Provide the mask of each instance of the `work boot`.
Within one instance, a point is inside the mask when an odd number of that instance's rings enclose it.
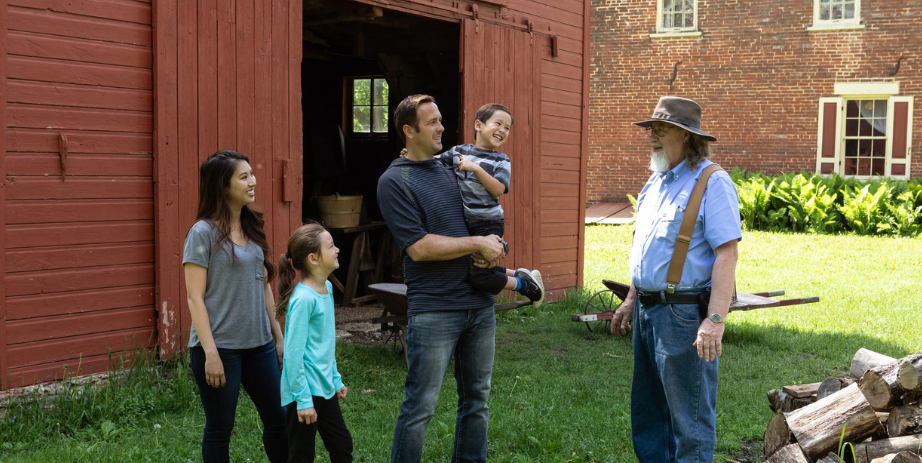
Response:
[[[540,272],[537,270],[530,271],[524,268],[520,268],[514,272],[514,277],[518,278],[527,285],[524,292],[520,291],[521,294],[527,297],[532,301],[535,308],[540,307],[543,303],[545,299],[545,293],[542,278]]]

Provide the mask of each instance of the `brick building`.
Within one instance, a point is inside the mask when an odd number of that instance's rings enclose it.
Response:
[[[703,107],[703,128],[720,139],[713,147],[713,160],[728,169],[736,166],[769,174],[804,171],[863,177],[878,175],[904,179],[922,177],[922,158],[911,154],[922,152],[922,118],[913,116],[913,100],[922,97],[922,0],[778,0],[771,2],[719,2],[703,0],[593,0],[591,23],[589,145],[587,203],[624,199],[627,194],[636,195],[649,175],[647,139],[642,130],[630,123],[649,117],[659,96],[674,95],[696,99]]]

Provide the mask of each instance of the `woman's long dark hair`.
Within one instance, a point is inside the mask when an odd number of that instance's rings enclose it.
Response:
[[[235,171],[241,161],[249,162],[248,157],[235,151],[229,150],[221,150],[210,155],[202,164],[200,170],[199,201],[196,222],[205,219],[209,219],[214,223],[218,230],[216,245],[223,248],[223,244],[230,240],[230,229],[231,211],[227,201],[225,192],[228,187]],[[240,214],[241,228],[247,239],[255,243],[264,251],[264,265],[267,271],[266,281],[270,281],[275,278],[276,269],[270,258],[271,253],[265,233],[264,228],[265,223],[262,212],[253,210],[248,206],[244,206]],[[230,250],[233,256],[233,245]]]
[[[298,228],[291,236],[288,242],[286,253],[281,256],[279,263],[279,281],[278,285],[279,299],[276,305],[276,315],[279,320],[287,313],[289,300],[294,288],[296,275],[295,270],[305,273],[307,269],[304,266],[307,256],[320,251],[321,244],[320,237],[326,230],[319,223],[311,222]]]

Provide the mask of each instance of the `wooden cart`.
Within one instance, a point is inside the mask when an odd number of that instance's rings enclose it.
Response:
[[[590,332],[603,328],[607,332],[615,311],[623,302],[629,292],[630,286],[625,284],[609,280],[603,280],[603,284],[609,289],[597,292],[590,297],[584,308],[584,313],[571,315],[572,321],[585,323]],[[819,297],[813,297],[778,300],[770,298],[785,295],[785,290],[777,290],[754,293],[736,293],[736,300],[730,305],[730,311],[742,311],[819,302]]]
[[[406,355],[406,337],[408,318],[407,314],[408,308],[407,285],[398,283],[376,283],[368,286],[377,296],[384,307],[381,316],[372,319],[371,323],[380,323],[382,335],[385,344],[392,344],[396,350],[399,343],[401,351]],[[519,301],[495,305],[495,311],[508,310],[532,305],[532,301]]]

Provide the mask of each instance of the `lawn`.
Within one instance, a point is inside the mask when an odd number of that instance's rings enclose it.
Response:
[[[854,352],[862,346],[897,358],[922,349],[922,330],[918,330],[920,309],[919,270],[922,266],[922,240],[873,237],[831,236],[746,232],[740,246],[738,289],[745,292],[785,289],[789,297],[821,296],[821,303],[731,314],[726,332],[718,402],[718,462],[730,457],[753,459],[770,415],[764,392],[784,385],[819,381],[831,375],[844,375]],[[491,399],[489,455],[492,462],[634,462],[630,439],[629,399],[631,370],[630,339],[589,332],[583,324],[570,322],[570,314],[581,312],[586,296],[601,288],[601,278],[626,281],[630,227],[589,226],[586,232],[585,293],[572,293],[561,303],[498,314],[497,348]],[[106,423],[89,422],[82,429],[59,431],[50,423],[32,438],[12,434],[0,436],[0,460],[7,462],[58,461],[198,461],[203,418],[196,397],[185,387],[174,388],[173,408],[152,404],[154,410],[111,418]],[[351,394],[341,405],[355,440],[355,462],[388,462],[393,427],[403,393],[404,359],[385,348],[341,344],[338,348],[339,366]],[[453,378],[448,375],[427,435],[423,461],[440,462],[449,460],[454,424],[456,394]],[[263,461],[258,418],[249,402],[242,399],[231,449],[233,461]]]

